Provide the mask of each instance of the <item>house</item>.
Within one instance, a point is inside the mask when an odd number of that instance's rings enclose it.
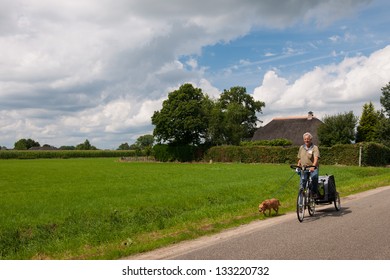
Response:
[[[323,122],[315,117],[312,111],[310,111],[307,116],[299,117],[273,118],[273,120],[263,127],[258,128],[255,132],[253,138],[252,136],[252,141],[263,140],[270,140],[282,138],[292,141],[293,145],[303,145],[303,133],[310,132],[313,136],[313,143],[318,145],[319,143],[317,132],[318,128]]]

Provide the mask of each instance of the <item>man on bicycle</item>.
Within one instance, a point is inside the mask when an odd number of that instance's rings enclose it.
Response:
[[[312,180],[312,190],[311,190],[315,197],[317,196],[318,186],[319,162],[320,154],[318,146],[314,145],[312,142],[312,135],[307,131],[303,136],[304,144],[299,148],[298,157],[298,166],[316,166],[311,168],[310,169],[310,176]],[[301,186],[305,185],[307,178],[307,174],[306,173],[302,181],[301,177]]]

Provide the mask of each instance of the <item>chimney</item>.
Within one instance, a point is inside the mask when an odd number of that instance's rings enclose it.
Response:
[[[308,120],[312,120],[314,116],[313,112],[311,111],[309,111],[308,114],[308,119],[307,117]]]

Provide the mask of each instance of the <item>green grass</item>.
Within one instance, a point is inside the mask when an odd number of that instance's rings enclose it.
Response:
[[[223,229],[256,220],[265,218],[257,212],[258,204],[265,198],[278,197],[282,203],[281,214],[294,210],[299,177],[295,176],[286,184],[293,172],[288,165],[254,164],[190,164],[168,163],[126,163],[113,159],[94,159],[0,160],[1,179],[0,184],[0,259],[116,259],[127,255],[145,251],[183,240],[217,232]],[[385,185],[390,185],[390,169],[329,166],[321,166],[320,174],[335,174],[337,187],[342,196]]]

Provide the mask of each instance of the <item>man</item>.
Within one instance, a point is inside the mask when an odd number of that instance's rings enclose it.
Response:
[[[312,135],[307,131],[303,136],[304,144],[299,148],[298,157],[298,166],[314,166],[317,168],[311,167],[310,170],[310,176],[312,180],[312,193],[317,196],[318,186],[319,163],[320,153],[318,147],[312,143]],[[306,182],[307,178],[301,178],[301,185],[303,186]]]

